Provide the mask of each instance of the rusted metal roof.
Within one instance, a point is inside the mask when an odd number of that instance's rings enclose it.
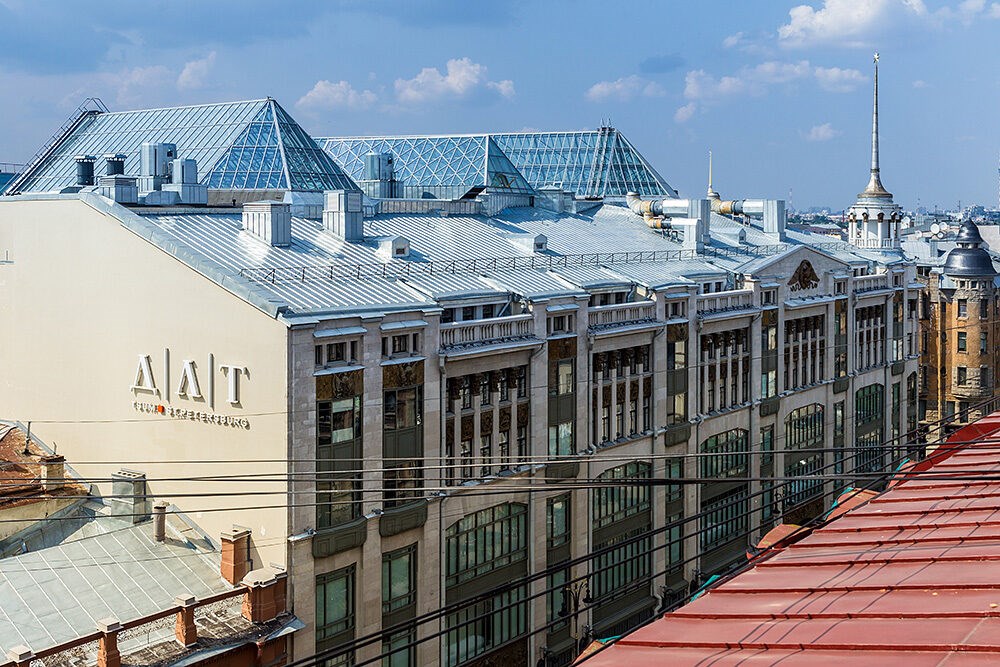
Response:
[[[1000,430],[1000,412],[953,433],[948,445],[907,471],[889,489],[793,543],[769,549],[767,557],[683,607],[626,636],[584,661],[586,667],[665,665],[815,665],[845,663],[856,665],[1000,665]]]

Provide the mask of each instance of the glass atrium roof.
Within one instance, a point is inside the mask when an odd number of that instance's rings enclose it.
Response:
[[[622,134],[612,127],[594,131],[402,137],[355,137],[317,138],[321,146],[357,180],[364,177],[364,155],[369,152],[391,152],[395,158],[398,179],[410,185],[496,185],[490,181],[483,183],[477,170],[484,146],[489,146],[491,160],[511,165],[487,168],[488,175],[509,174],[512,169],[533,188],[555,184],[583,196],[623,196],[630,191],[649,196],[677,196],[677,192],[663,179]]]
[[[318,138],[317,142],[357,181],[365,179],[365,156],[370,153],[390,153],[393,157],[395,179],[403,185],[404,196],[413,197],[460,198],[474,188],[487,188],[525,194],[533,193],[532,187],[491,138],[485,134],[433,137],[384,137]]]
[[[58,140],[39,162],[29,167],[30,173],[19,188],[19,192],[40,192],[56,190],[75,184],[76,167],[74,157],[81,154],[98,156],[95,174],[104,173],[102,154],[126,153],[125,174],[138,175],[140,168],[140,145],[144,142],[167,142],[176,144],[179,157],[196,159],[201,183],[213,189],[276,189],[316,191],[357,187],[343,171],[275,101],[270,98],[252,101],[170,108],[93,114]]]

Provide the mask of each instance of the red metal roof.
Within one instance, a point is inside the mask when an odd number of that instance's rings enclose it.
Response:
[[[902,481],[790,545],[770,549],[771,555],[687,605],[630,634],[585,661],[586,667],[665,665],[742,666],[826,664],[925,666],[1000,665],[1000,413],[995,413],[951,435],[950,442],[979,441],[945,448],[902,473]],[[986,475],[995,479],[962,479]]]

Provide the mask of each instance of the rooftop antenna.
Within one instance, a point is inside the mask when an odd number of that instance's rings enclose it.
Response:
[[[29,446],[31,439],[31,421],[27,421],[27,429],[24,449],[22,454],[26,456],[30,455],[30,451]]]

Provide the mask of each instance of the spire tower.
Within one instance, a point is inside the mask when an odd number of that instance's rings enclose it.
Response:
[[[857,201],[848,210],[848,226],[849,242],[860,247],[890,249],[899,247],[902,212],[900,207],[893,202],[892,194],[887,191],[881,183],[879,159],[878,74],[879,53],[873,55],[874,69],[870,178],[863,192],[859,193]]]
[[[874,67],[874,78],[872,124],[872,147],[870,177],[868,184],[860,196],[889,198],[893,196],[886,191],[880,180],[879,153],[879,131],[878,108],[878,67],[879,55],[876,51],[873,57]]]

